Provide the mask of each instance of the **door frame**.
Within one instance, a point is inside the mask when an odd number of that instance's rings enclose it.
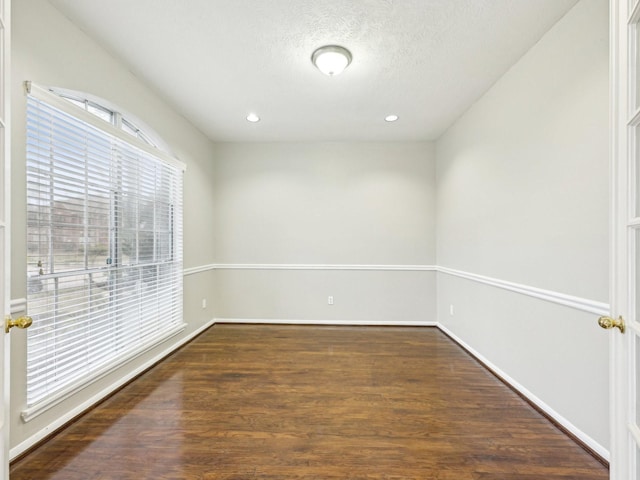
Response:
[[[636,215],[636,200],[635,183],[637,163],[631,158],[632,148],[629,128],[631,96],[630,74],[638,55],[631,51],[628,22],[631,4],[630,0],[610,0],[610,185],[610,316],[614,318],[621,316],[625,319],[629,332],[623,335],[616,331],[610,334],[610,447],[610,480],[637,479],[639,465],[633,470],[634,462],[639,461],[635,446],[640,443],[640,430],[634,434],[629,426],[630,420],[638,415],[635,397],[638,397],[638,367],[634,365],[634,358],[639,355],[635,340],[640,326],[635,320],[637,313],[634,306],[637,278],[631,263],[634,258],[635,239],[630,238],[637,230],[629,229],[630,218]],[[634,0],[634,4],[638,6],[638,0]]]
[[[2,147],[0,151],[0,168],[4,172],[3,193],[3,198],[0,202],[0,221],[4,223],[0,228],[0,240],[2,260],[3,264],[0,268],[2,289],[0,301],[0,312],[3,324],[6,315],[11,315],[11,139],[11,120],[10,97],[11,82],[10,67],[10,52],[11,0],[0,0],[0,118],[2,133]],[[2,340],[0,344],[0,455],[2,459],[0,469],[0,480],[9,478],[9,454],[10,439],[9,435],[10,409],[10,335],[2,332]]]

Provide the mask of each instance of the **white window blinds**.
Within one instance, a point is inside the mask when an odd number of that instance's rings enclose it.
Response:
[[[176,162],[166,162],[162,154],[154,155],[153,148],[136,143],[137,139],[127,139],[108,123],[87,117],[88,113],[49,93],[40,91],[27,96],[27,188],[28,312],[34,322],[27,334],[27,407],[55,399],[90,381],[182,328],[182,196],[183,170]]]

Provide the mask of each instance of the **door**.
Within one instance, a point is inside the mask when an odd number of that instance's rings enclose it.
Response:
[[[640,317],[640,295],[637,291],[640,278],[640,33],[640,0],[610,0],[610,14],[611,28],[611,126],[612,230],[611,317],[599,319],[601,326],[612,329],[611,338],[611,466],[610,475],[612,480],[640,480]]]
[[[10,39],[9,24],[10,0],[0,0],[0,187],[3,191],[0,195],[0,311],[5,319],[10,312],[10,200],[10,186],[9,135],[8,131],[9,121],[8,89],[9,85],[9,43]],[[3,338],[0,342],[0,458],[0,480],[9,479],[9,454],[8,403],[9,335],[4,334],[4,329],[0,328],[0,334]]]

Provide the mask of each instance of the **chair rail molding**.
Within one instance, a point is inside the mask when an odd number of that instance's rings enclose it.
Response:
[[[376,264],[210,264],[201,266],[184,269],[185,276],[211,270],[316,270],[329,271],[333,270],[348,271],[437,271],[437,266],[433,265],[398,265]]]
[[[259,270],[322,271],[400,271],[408,272],[417,271],[430,271],[458,277],[510,291],[546,301],[602,316],[610,314],[610,307],[608,303],[580,297],[491,277],[441,266],[433,265],[405,265],[361,264],[222,264],[210,264],[188,268],[182,272],[186,276],[208,271],[223,270]]]
[[[453,269],[446,267],[438,266],[437,271],[441,273],[473,281],[529,296],[535,298],[558,304],[601,316],[610,314],[610,305],[607,303],[584,298],[522,284],[458,270]]]

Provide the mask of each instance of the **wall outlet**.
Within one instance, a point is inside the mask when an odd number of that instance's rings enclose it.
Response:
[[[333,305],[334,303],[334,297],[332,296],[328,296],[328,305]]]
[[[202,309],[206,309],[207,307],[207,301],[206,299],[202,299]]]
[[[450,316],[454,316],[454,308],[453,304],[450,304],[449,312]]]

